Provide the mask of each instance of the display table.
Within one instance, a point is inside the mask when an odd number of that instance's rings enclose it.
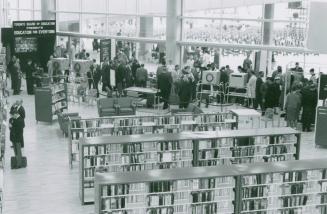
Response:
[[[127,92],[134,92],[146,95],[147,96],[153,96],[154,100],[155,103],[153,104],[159,104],[160,100],[159,102],[159,97],[158,95],[157,102],[156,101],[156,96],[159,91],[160,91],[159,89],[151,88],[135,87],[130,87],[125,89],[123,89]]]
[[[257,119],[258,121],[258,128],[260,128],[261,118],[261,113],[253,109],[234,109],[229,111],[235,116],[237,121],[240,121],[240,118],[250,119],[252,122],[252,128],[254,128],[254,119]]]

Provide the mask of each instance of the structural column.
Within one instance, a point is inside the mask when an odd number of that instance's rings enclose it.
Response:
[[[177,46],[177,41],[181,39],[181,31],[182,23],[181,25],[182,20],[177,17],[181,15],[182,5],[182,0],[167,0],[167,6],[166,11],[167,9],[166,28],[166,59],[168,63],[171,60],[173,64],[180,64],[181,62],[181,48]]]
[[[261,51],[260,60],[260,70],[269,72],[268,73],[268,77],[272,72],[272,52],[270,51]],[[263,45],[273,45],[273,22],[269,21],[263,23]],[[274,16],[274,4],[265,4],[264,7],[263,11],[264,15],[263,14],[264,19],[266,19],[273,20]]]
[[[153,37],[153,17],[143,16],[142,15],[139,19],[139,37],[142,37],[149,38]],[[151,56],[152,44],[142,43],[139,44],[138,53],[138,57],[139,57],[144,60],[146,60],[147,56]]]
[[[55,13],[49,11],[57,9],[56,8],[56,0],[41,0],[41,16],[42,20],[55,20],[56,18],[56,17]]]

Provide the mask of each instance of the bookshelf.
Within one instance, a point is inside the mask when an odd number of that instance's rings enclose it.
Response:
[[[143,116],[117,116],[111,117],[89,118],[70,118],[68,131],[69,149],[68,147],[69,155],[69,163],[72,168],[73,164],[73,161],[78,160],[78,142],[80,138],[91,138],[101,136],[114,136],[138,134],[169,133],[176,133],[184,131],[209,131],[231,129],[236,128],[237,122],[231,113],[219,113],[213,114],[189,114],[167,115]]]
[[[47,87],[41,87],[35,88],[35,109],[36,121],[47,122],[51,123],[53,119],[53,115],[57,114],[58,112],[62,112],[63,110],[68,108],[67,95],[67,85],[63,83],[59,83],[57,84],[53,84]]]
[[[6,124],[7,116],[7,106],[4,99],[1,99],[0,102],[0,213],[2,213],[3,207],[3,202],[4,182],[4,170],[5,152],[6,134],[7,122]]]
[[[89,204],[93,202],[94,175],[96,171],[111,172],[140,171],[158,169],[183,168],[223,165],[228,165],[246,163],[281,161],[299,159],[300,133],[290,128],[271,128],[273,129],[223,130],[218,132],[214,131],[198,132],[167,133],[140,135],[112,136],[104,136],[93,138],[81,138],[80,143],[80,197],[82,204]],[[278,150],[283,145],[286,149]]]
[[[249,213],[254,214],[275,214],[298,213],[325,214],[327,205],[325,197],[327,193],[325,187],[326,177],[327,159],[313,159],[307,160],[263,163],[245,164],[241,165],[175,169],[153,170],[141,172],[95,173],[95,214],[120,213],[136,214],[151,213],[206,214],[226,213],[233,214]]]

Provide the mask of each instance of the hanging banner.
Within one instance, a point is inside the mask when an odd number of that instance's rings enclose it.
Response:
[[[56,34],[56,21],[54,20],[45,20],[41,21],[14,21],[13,24],[13,33],[14,37],[38,37],[55,36]]]
[[[104,40],[100,40],[100,62],[104,62],[105,58],[111,59],[111,41],[110,39],[106,39]]]

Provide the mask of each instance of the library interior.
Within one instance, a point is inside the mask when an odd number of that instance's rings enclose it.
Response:
[[[321,0],[0,0],[0,214],[202,214],[327,214],[327,91],[327,13],[327,0]]]

